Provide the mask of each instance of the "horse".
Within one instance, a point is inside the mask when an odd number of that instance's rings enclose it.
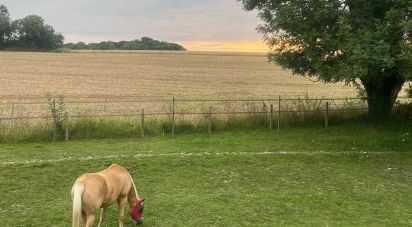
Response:
[[[73,203],[72,222],[72,227],[80,227],[82,222],[87,227],[91,227],[94,223],[96,210],[100,208],[100,216],[99,227],[100,227],[104,218],[107,207],[117,201],[118,205],[118,219],[120,227],[124,227],[124,209],[127,202],[129,206],[129,214],[136,224],[141,224],[143,220],[144,199],[140,199],[136,189],[136,187],[130,174],[125,168],[117,164],[112,164],[109,168],[97,173],[86,173],[77,178],[71,190],[71,195]]]

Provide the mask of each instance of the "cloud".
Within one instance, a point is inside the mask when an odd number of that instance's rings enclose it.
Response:
[[[206,1],[192,0],[76,0],[69,1],[64,0],[2,0],[9,9],[13,18],[19,18],[31,14],[36,14],[45,18],[46,22],[54,27],[56,31],[62,32],[66,36],[66,40],[71,42],[80,41],[93,42],[111,39],[116,41],[121,40],[128,40],[148,36],[167,41],[173,40],[184,41],[213,40],[257,40],[261,36],[254,30],[259,22],[254,13],[244,12],[237,0],[210,0]]]

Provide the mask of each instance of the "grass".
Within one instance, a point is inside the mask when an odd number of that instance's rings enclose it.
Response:
[[[412,198],[410,191],[412,184],[412,145],[411,140],[412,124],[390,124],[378,126],[350,124],[337,126],[328,129],[316,128],[289,128],[278,133],[265,130],[233,131],[210,135],[200,134],[185,134],[172,138],[167,136],[142,139],[132,139],[76,141],[65,143],[28,143],[0,145],[0,183],[0,218],[3,226],[69,226],[71,218],[71,202],[69,193],[72,183],[82,173],[102,170],[114,162],[124,165],[131,171],[142,197],[147,198],[144,225],[149,226],[408,226],[412,225],[410,213]],[[116,226],[116,204],[109,208],[105,226]],[[56,160],[63,157],[71,159],[54,162],[35,162],[27,164],[5,164],[5,162],[51,159]],[[134,226],[127,217],[126,226]],[[99,159],[88,160],[89,156]],[[106,158],[110,155],[119,155]]]

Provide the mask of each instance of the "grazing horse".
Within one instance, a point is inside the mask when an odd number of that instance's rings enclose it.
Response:
[[[131,176],[125,168],[116,164],[112,164],[109,168],[97,173],[86,173],[77,178],[72,188],[71,193],[73,204],[73,214],[72,227],[80,227],[82,220],[86,227],[92,227],[94,222],[96,209],[100,208],[101,210],[99,225],[100,226],[104,218],[107,207],[117,201],[118,203],[118,210],[119,226],[123,227],[124,223],[124,209],[127,202],[129,205],[129,214],[136,223],[139,224],[144,220],[142,215],[144,206],[144,199],[139,198],[135,185]]]

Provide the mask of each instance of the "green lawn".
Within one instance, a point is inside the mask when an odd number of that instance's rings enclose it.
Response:
[[[147,199],[144,226],[412,226],[412,125],[371,126],[349,125],[329,128],[289,128],[278,133],[263,130],[226,132],[212,135],[197,134],[141,139],[77,141],[66,143],[54,143],[6,144],[0,145],[0,214],[1,226],[71,226],[71,201],[69,193],[73,182],[82,173],[102,170],[114,162],[121,164],[128,168],[134,178],[141,196]],[[116,226],[117,220],[116,214],[117,204],[109,208],[105,226]],[[125,226],[135,226],[128,217]]]

